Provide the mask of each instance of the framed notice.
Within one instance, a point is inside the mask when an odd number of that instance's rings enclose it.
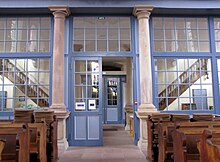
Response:
[[[76,102],[75,105],[75,110],[85,110],[85,102]]]

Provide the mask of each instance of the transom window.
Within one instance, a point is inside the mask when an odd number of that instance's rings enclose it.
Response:
[[[50,68],[49,59],[31,58],[33,59],[0,59],[0,111],[12,111],[16,108],[20,108],[33,109],[40,108],[49,107],[49,88],[50,72]]]
[[[50,50],[50,44],[51,22],[50,17],[33,17],[29,18],[25,17],[21,17],[17,18],[13,17],[9,17],[5,18],[0,18],[0,52],[49,52]]]
[[[211,60],[206,58],[200,59],[195,58],[193,59],[168,58],[155,58],[155,76],[157,77],[156,82],[157,95],[156,97],[159,104],[159,110],[171,110],[175,111],[182,110],[213,110],[213,98],[211,64]]]
[[[208,27],[208,18],[191,18],[171,17],[153,17],[153,29],[154,51],[157,52],[209,52],[210,50],[209,30]]]
[[[130,18],[128,17],[76,17],[74,18],[73,19],[73,51],[76,52],[85,52],[89,51],[96,52],[100,51],[119,52],[131,51],[131,37]]]

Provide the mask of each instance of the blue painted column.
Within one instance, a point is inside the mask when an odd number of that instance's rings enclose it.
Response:
[[[152,83],[152,76],[151,61],[150,40],[149,19],[151,12],[154,8],[151,6],[135,6],[133,14],[137,17],[138,21],[138,25],[139,49],[139,59],[140,65],[139,63],[140,79],[140,98],[138,110],[136,114],[137,116],[140,120],[140,137],[138,142],[138,146],[143,150],[141,151],[147,152],[147,137],[148,139],[147,130],[147,121],[148,115],[152,114],[157,112],[157,110],[153,104]]]

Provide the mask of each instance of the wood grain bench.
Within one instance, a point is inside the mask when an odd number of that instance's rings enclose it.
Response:
[[[44,121],[43,123],[28,123],[28,126],[32,134],[30,135],[32,136],[30,140],[30,153],[34,153],[38,154],[40,162],[46,162],[47,160],[46,148],[47,138],[46,136],[47,132],[47,125]]]
[[[5,146],[5,144],[6,140],[2,139],[0,139],[0,162],[2,159],[2,152]]]
[[[14,160],[20,162],[29,162],[29,129],[27,125],[21,124],[0,124],[0,138],[1,138],[5,140],[5,146],[2,153],[2,160]],[[17,155],[17,153],[18,154],[18,158]],[[18,144],[17,142],[18,140]],[[18,150],[18,153],[17,152]]]
[[[165,123],[160,123],[158,126],[159,138],[158,136],[159,142],[159,155],[158,160],[159,162],[163,162],[169,157],[171,157],[172,159],[173,151],[173,139],[172,134],[175,128],[177,127],[180,129],[187,128],[194,129],[203,128],[201,129],[210,128],[220,128],[220,122],[209,121],[205,121],[203,122],[179,122],[171,123],[173,122]]]
[[[173,141],[174,157],[174,161],[183,162],[191,161],[195,161],[199,162],[200,160],[200,156],[199,151],[197,148],[197,144],[201,138],[203,134],[203,131],[207,129],[200,128],[194,129],[189,128],[185,128],[183,129],[175,129],[173,132]],[[212,128],[208,130],[212,130],[214,133],[214,137],[219,140],[220,136],[220,129],[216,128]],[[201,154],[202,156],[204,155],[202,154]]]
[[[149,115],[147,121],[147,130],[148,140],[147,153],[147,157],[148,161],[157,161],[158,159],[158,131],[157,126],[158,128],[158,122],[170,122],[171,116],[171,114],[165,113],[154,113],[156,114]]]
[[[47,152],[48,162],[50,161],[51,162],[57,162],[58,160],[58,152],[57,137],[57,130],[58,122],[56,118],[54,116],[54,121],[49,124],[49,135],[48,140],[49,138],[47,145]]]
[[[197,144],[197,147],[199,151],[200,155],[200,162],[206,162],[210,161],[215,162],[219,162],[220,160],[220,142],[219,140],[220,136],[217,137],[217,140],[214,136],[213,138],[213,131],[211,130],[204,130],[202,136]]]

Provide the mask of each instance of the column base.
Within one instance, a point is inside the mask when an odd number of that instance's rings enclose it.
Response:
[[[58,122],[57,131],[57,138],[58,142],[57,140],[58,148],[58,159],[60,156],[68,147],[69,146],[66,138],[66,120],[69,116],[70,112],[66,111],[64,103],[62,106],[62,104],[60,105],[53,105],[51,106],[51,110],[53,110]]]
[[[136,113],[136,114],[140,121],[140,138],[138,142],[138,145],[139,147],[145,155],[147,155],[148,141],[148,137],[147,122],[148,116],[153,114],[154,113],[159,113],[153,104],[141,104],[139,107],[137,112]]]
[[[68,142],[66,138],[65,138],[61,140],[59,140],[57,141],[58,147],[58,157],[59,157],[66,151],[69,146]]]
[[[141,139],[137,142],[139,143],[137,144],[140,149],[144,154],[146,157],[147,155],[147,150],[148,144],[148,140]]]
[[[131,104],[126,104],[126,107],[125,105],[124,110],[126,114],[125,113],[126,123],[125,130],[128,131],[130,131],[130,126],[131,128],[130,123],[130,116],[133,115],[133,108]]]

